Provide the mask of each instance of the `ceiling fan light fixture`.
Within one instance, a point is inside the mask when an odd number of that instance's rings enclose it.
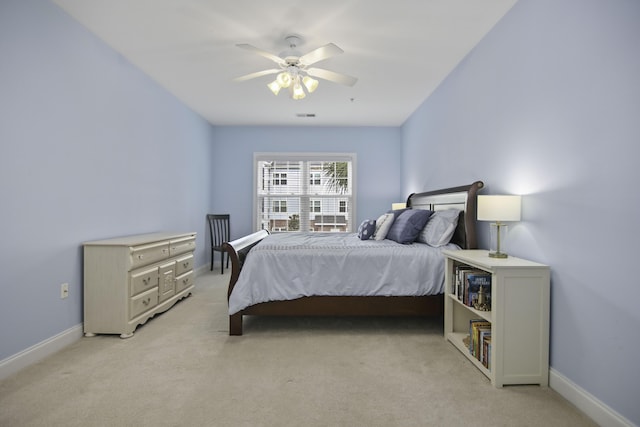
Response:
[[[305,76],[302,80],[302,81],[308,92],[308,93],[312,93],[315,91],[319,84],[318,80],[314,79],[309,76]]]
[[[274,80],[274,81],[270,83],[267,85],[270,90],[277,96],[279,92],[282,87],[280,85],[277,80]]]
[[[281,88],[287,88],[291,85],[292,79],[292,78],[289,72],[285,71],[286,72],[281,72],[276,78],[276,82],[278,83]]]
[[[306,95],[302,86],[299,82],[296,82],[293,87],[292,96],[293,100],[298,100],[302,99],[306,97]]]
[[[321,68],[309,67],[316,63],[345,52],[333,43],[327,44],[302,55],[296,49],[301,40],[298,36],[287,36],[285,39],[290,49],[278,55],[260,49],[245,43],[235,45],[240,48],[251,51],[276,63],[281,69],[269,69],[248,74],[233,80],[240,82],[268,75],[277,74],[275,80],[267,85],[276,96],[284,88],[288,88],[288,95],[295,100],[299,100],[314,92],[320,83],[314,77],[348,86],[352,86],[357,82],[357,78]]]

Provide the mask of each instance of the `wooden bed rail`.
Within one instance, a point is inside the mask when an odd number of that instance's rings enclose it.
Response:
[[[249,250],[267,236],[269,232],[265,230],[261,230],[232,241],[223,243],[222,247],[228,254],[232,263],[232,272],[229,284],[228,293],[228,299],[238,279],[242,265]]]

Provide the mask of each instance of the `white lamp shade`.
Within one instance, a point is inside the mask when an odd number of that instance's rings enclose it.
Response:
[[[279,91],[280,91],[281,87],[277,81],[278,80],[274,80],[274,81],[270,83],[267,85],[272,92],[275,94],[273,95],[278,95]]]
[[[302,80],[303,83],[307,89],[309,93],[311,93],[315,91],[319,84],[318,80],[316,80],[308,76],[305,76]]]
[[[291,85],[292,81],[292,79],[289,73],[287,72],[283,72],[279,74],[278,74],[276,78],[277,83],[279,84],[281,88],[287,88]]]
[[[298,82],[296,82],[293,87],[292,98],[295,100],[299,100],[305,98],[306,95],[303,89],[301,84]]]
[[[521,217],[521,196],[517,195],[477,195],[477,219],[481,221],[520,221]]]

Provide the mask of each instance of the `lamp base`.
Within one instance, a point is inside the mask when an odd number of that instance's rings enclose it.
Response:
[[[508,231],[508,226],[499,222],[497,222],[490,225],[491,242],[489,250],[489,257],[496,258],[508,258],[507,252],[502,252],[507,249],[504,244],[503,240],[506,235]]]
[[[508,254],[507,254],[503,252],[489,252],[488,256],[494,258],[508,258]]]

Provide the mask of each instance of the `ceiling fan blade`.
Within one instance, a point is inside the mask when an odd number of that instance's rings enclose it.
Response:
[[[332,43],[326,45],[316,49],[300,57],[299,61],[302,65],[307,66],[311,65],[315,63],[336,55],[343,53],[344,51],[336,45]]]
[[[234,77],[233,81],[238,82],[240,82],[267,75],[274,74],[278,73],[282,71],[281,69],[267,69],[269,70],[265,70],[256,72],[235,78]]]
[[[260,49],[248,44],[236,44],[237,47],[254,52],[255,53],[271,60],[281,65],[286,65],[286,63],[283,59],[276,55],[266,51]]]
[[[348,86],[352,86],[356,83],[358,79],[354,77],[339,73],[323,69],[315,68],[310,68],[305,70],[311,77],[316,77],[330,81]]]

